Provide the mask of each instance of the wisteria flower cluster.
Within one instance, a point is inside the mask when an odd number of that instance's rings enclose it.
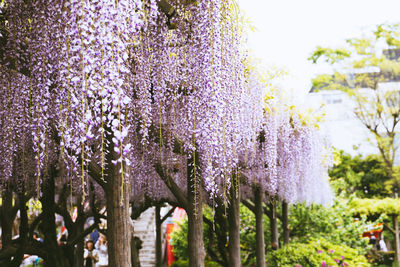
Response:
[[[244,172],[249,179],[249,184],[260,186],[269,196],[274,197],[276,196],[290,203],[300,203],[298,202],[329,204],[333,198],[333,194],[329,186],[328,177],[328,169],[332,163],[329,148],[327,141],[314,126],[308,125],[300,120],[297,115],[288,111],[276,111],[265,113],[264,123],[259,133],[257,147],[245,163]]]
[[[253,183],[261,184],[269,194],[277,194],[289,201],[324,201],[328,189],[322,139],[315,129],[303,126],[299,119],[286,113],[267,114],[264,101],[265,88],[244,65],[246,55],[241,34],[241,26],[233,2],[228,0],[182,1],[169,1],[174,8],[174,17],[168,17],[159,10],[156,0],[143,1],[139,0],[81,0],[31,1],[16,0],[8,2],[9,32],[5,57],[12,63],[0,68],[1,133],[0,151],[8,157],[0,165],[9,178],[12,174],[12,153],[21,149],[27,142],[21,140],[32,140],[36,177],[42,176],[44,167],[49,161],[49,151],[58,151],[70,176],[81,181],[83,193],[87,185],[88,165],[91,161],[101,167],[101,179],[106,181],[110,164],[118,166],[122,181],[136,185],[130,192],[147,190],[160,198],[166,189],[153,169],[156,163],[164,164],[168,170],[176,170],[173,176],[181,187],[185,185],[188,157],[193,165],[191,176],[195,186],[203,186],[211,196],[224,195],[231,183],[231,177],[239,168],[246,168]],[[20,74],[11,76],[10,69]]]

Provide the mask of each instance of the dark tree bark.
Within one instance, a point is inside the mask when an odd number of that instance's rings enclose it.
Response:
[[[398,217],[397,215],[393,215],[392,217],[393,221],[395,236],[395,256],[397,264],[397,267],[400,267],[400,247],[399,232]]]
[[[287,202],[286,201],[282,201],[282,217],[283,235],[283,243],[285,244],[289,244],[290,238],[289,218],[289,206]]]
[[[132,235],[131,242],[131,255],[132,267],[141,267],[139,256],[139,251],[142,247],[142,242],[139,238]]]
[[[160,205],[156,205],[155,210],[156,208],[155,214],[156,234],[155,248],[156,252],[156,265],[157,267],[161,266],[162,262],[162,252],[161,233],[162,228],[161,230],[162,225],[161,218],[160,209],[161,211]]]
[[[201,185],[199,181],[199,174],[196,174],[197,170],[198,162],[198,157],[197,153],[194,153],[194,156],[189,158],[187,162],[187,191],[188,207],[186,210],[188,218],[188,240],[189,266],[194,267],[204,267],[204,261],[205,255],[203,237],[203,220],[202,199],[200,187]]]
[[[12,202],[12,198],[13,194],[11,189],[8,185],[6,188],[2,193],[2,198],[1,215],[0,220],[1,218],[1,223],[2,237],[1,235],[2,244],[3,248],[11,244],[12,236],[12,228],[13,222],[15,218],[15,214],[11,214],[13,209]],[[4,259],[5,262],[11,260],[9,259]]]
[[[255,187],[254,190],[255,211],[256,223],[256,266],[259,267],[265,267],[265,247],[264,238],[263,209],[263,193],[260,189],[259,187]]]
[[[277,216],[276,209],[276,201],[273,197],[269,202],[268,204],[269,210],[269,216],[268,216],[270,221],[271,241],[271,246],[273,250],[275,250],[279,249],[278,230]]]
[[[111,149],[106,157],[107,161],[107,182],[106,186],[107,220],[108,255],[109,265],[117,267],[131,267],[131,239],[133,228],[130,223],[129,210],[129,197],[127,187],[122,185],[123,181],[120,171],[122,167],[126,173],[125,165],[121,163],[114,165],[113,160],[117,160],[119,156]],[[113,147],[112,142],[111,143],[110,147]]]
[[[234,177],[230,190],[230,203],[228,209],[229,234],[229,244],[228,248],[229,252],[229,267],[241,267],[240,244],[240,198],[239,187],[236,183],[236,179]]]
[[[75,261],[76,267],[82,267],[84,263],[84,247],[85,245],[84,238],[82,238],[77,242],[75,250]],[[77,235],[81,234],[84,230],[84,226],[86,218],[84,215],[83,207],[79,198],[77,207],[78,211],[78,215],[77,219],[75,223],[76,231],[76,235]]]
[[[84,245],[85,247],[84,239],[81,239],[77,244],[75,250],[75,259],[76,265],[74,266],[81,267],[84,265]],[[82,228],[83,230],[83,227]]]
[[[196,152],[192,155],[188,156],[187,163],[187,192],[186,196],[179,186],[174,181],[164,168],[161,163],[155,164],[155,169],[165,184],[174,195],[181,207],[185,209],[188,217],[188,249],[189,265],[192,267],[203,267],[204,265],[205,254],[203,236],[203,214],[202,207],[203,203],[201,193],[201,188],[200,175],[198,171],[199,161],[198,153]]]
[[[52,267],[54,266],[65,267],[69,266],[69,261],[65,257],[62,248],[58,246],[56,229],[55,216],[56,211],[55,208],[55,184],[54,180],[57,174],[55,166],[51,166],[48,175],[43,179],[42,184],[42,196],[40,200],[42,204],[42,210],[43,218],[41,223],[40,228],[44,235],[44,242],[43,244],[47,253],[47,255],[45,263],[45,267]]]
[[[20,266],[23,260],[25,249],[27,245],[28,239],[28,233],[29,229],[27,211],[26,206],[25,193],[24,186],[21,187],[23,187],[22,192],[18,192],[19,205],[20,215],[19,236],[19,245],[12,261],[10,266],[14,266],[16,267]]]
[[[228,255],[227,256],[226,244],[228,240],[228,237],[226,233],[228,232],[227,220],[226,220],[224,207],[221,205],[216,208],[215,213],[215,222],[218,226],[219,227],[215,226],[218,238],[218,245],[217,245],[219,250],[220,256],[222,260],[225,264],[224,266],[229,266]]]

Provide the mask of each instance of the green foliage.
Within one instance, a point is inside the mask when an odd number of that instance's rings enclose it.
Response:
[[[368,37],[347,39],[347,49],[338,49],[317,47],[309,59],[315,64],[321,58],[325,58],[325,61],[333,65],[333,69],[336,73],[329,78],[329,75],[319,76],[313,79],[313,90],[332,89],[336,89],[348,92],[355,88],[366,88],[377,89],[379,83],[387,81],[398,81],[400,73],[400,61],[398,60],[400,45],[400,28],[399,24],[386,24],[377,26],[373,34]],[[384,40],[390,49],[382,50],[381,45],[376,45]],[[352,74],[348,70],[360,69]],[[338,67],[335,71],[334,66]]]
[[[241,250],[242,266],[254,266],[256,263],[256,256],[255,252],[256,248],[256,221],[254,213],[247,208],[241,204],[240,213],[240,228]],[[271,251],[271,239],[270,222],[267,216],[264,215],[264,236],[266,251]]]
[[[346,40],[347,47],[343,48],[324,48],[319,46],[314,50],[312,54],[308,59],[314,63],[316,63],[321,59],[330,64],[334,65],[341,63],[339,72],[346,73],[345,68],[358,69],[375,67],[378,75],[370,75],[372,74],[371,70],[366,70],[364,75],[356,75],[352,78],[357,82],[355,84],[349,83],[349,87],[355,87],[352,85],[359,85],[368,84],[367,80],[379,81],[380,82],[392,79],[400,72],[400,63],[386,53],[382,53],[382,47],[376,44],[382,41],[386,42],[389,48],[400,48],[400,28],[399,24],[383,24],[377,26],[374,32],[368,36],[364,36],[360,38],[353,38]],[[348,78],[351,79],[347,71]],[[370,85],[374,85],[374,83],[370,83]]]
[[[350,86],[351,80],[348,80],[348,79],[347,75],[337,72],[336,71],[333,75],[325,74],[318,75],[318,76],[312,79],[312,90],[315,92],[322,90],[336,90],[347,91]]]
[[[240,230],[241,250],[242,266],[249,266],[255,263],[255,250],[256,244],[255,221],[255,215],[247,208],[241,204],[240,207]],[[171,244],[174,249],[174,253],[180,260],[188,260],[188,254],[187,231],[188,229],[187,220],[184,220],[180,225],[180,230],[174,230],[171,236],[172,237]],[[228,255],[228,243],[226,240],[226,244],[223,244],[224,249],[223,253],[217,246],[218,238],[216,237],[215,230],[219,230],[219,226],[215,220],[212,228],[208,223],[203,223],[204,239],[205,248],[210,250],[221,259],[221,253]],[[269,221],[265,215],[264,218],[264,235],[266,239],[266,245],[269,246],[270,233],[269,228]],[[203,210],[204,216],[211,222],[213,222],[213,218],[212,209],[206,206]],[[205,259],[212,260],[208,252]],[[224,233],[228,236],[228,232]],[[226,217],[224,217],[225,221]]]
[[[321,58],[325,58],[325,61],[331,64],[332,64],[338,61],[338,60],[342,60],[350,56],[351,54],[349,50],[342,48],[335,49],[329,48],[325,48],[318,46],[313,52],[311,56],[307,59],[315,63]]]
[[[255,258],[256,238],[256,225],[254,213],[245,207],[241,205],[240,212],[240,234],[241,242],[242,262],[244,266],[253,262]],[[266,237],[268,229],[264,227],[264,234]],[[264,217],[264,223],[266,220],[265,215]]]
[[[174,262],[173,262],[171,266],[169,267],[189,267],[189,263],[188,260],[179,260]],[[205,263],[205,267],[222,267],[219,264],[211,261],[206,261]]]
[[[313,81],[313,90],[337,89],[346,92],[355,102],[354,112],[361,123],[374,135],[377,146],[385,165],[387,174],[391,181],[387,186],[386,190],[400,190],[400,177],[395,177],[394,162],[397,148],[394,142],[395,136],[399,134],[398,127],[400,120],[400,96],[398,88],[384,88],[380,85],[384,82],[396,82],[400,80],[400,24],[383,24],[377,26],[374,32],[361,38],[354,38],[347,40],[347,49],[338,49],[317,47],[309,59],[315,64],[322,57],[331,65],[335,74],[330,77],[326,76],[318,76]],[[382,48],[382,43],[386,43],[387,50]],[[354,89],[367,88],[372,90],[356,90]]]
[[[335,151],[334,155],[335,157],[335,163],[333,167],[329,172],[330,180],[332,188],[334,189],[337,195],[341,194],[346,197],[348,197],[353,194],[360,198],[386,197],[392,193],[388,184],[390,180],[387,174],[385,165],[379,155],[370,155],[363,157],[360,155],[353,157],[349,154],[345,153],[342,151]]]
[[[332,207],[325,207],[318,205],[307,206],[303,204],[298,204],[290,207],[290,213],[289,218],[291,233],[291,245],[293,242],[296,246],[288,246],[294,250],[297,245],[304,249],[298,253],[303,253],[306,259],[315,248],[309,245],[310,242],[315,243],[315,240],[322,240],[332,245],[341,246],[345,248],[350,247],[358,255],[363,255],[371,248],[368,244],[368,238],[361,238],[367,224],[365,216],[360,220],[354,220],[352,212],[349,212],[349,201],[344,199],[338,198]],[[240,228],[241,248],[242,266],[253,266],[255,263],[255,248],[256,244],[255,233],[255,217],[253,213],[245,207],[241,205],[241,224]],[[172,244],[174,247],[174,252],[180,260],[187,260],[187,220],[181,224],[181,230],[172,232]],[[205,247],[207,248],[211,246],[214,253],[220,253],[215,243],[216,237],[210,235],[212,227],[205,223],[204,228]],[[272,251],[270,247],[270,239],[269,220],[264,216],[265,238],[267,255]],[[212,212],[210,208],[205,208],[204,213],[207,218],[212,219]],[[211,256],[207,255],[206,259],[210,262]],[[321,266],[319,265],[301,265],[304,266]],[[227,243],[225,247],[227,254]],[[275,265],[278,266],[286,266],[284,265]]]
[[[287,245],[278,250],[268,254],[266,259],[268,266],[273,267],[278,266],[282,267],[305,266],[370,266],[365,257],[359,254],[357,250],[345,245],[335,245],[322,238],[313,240],[308,243],[299,243],[295,242]]]
[[[179,259],[186,260],[188,259],[188,244],[187,240],[188,224],[187,219],[184,219],[179,225],[180,229],[178,230],[174,229],[174,230],[171,234],[171,238],[170,242],[173,247],[173,252],[175,256]]]
[[[351,200],[350,205],[351,210],[354,214],[377,215],[383,214],[392,215],[400,215],[400,199],[387,198],[381,199],[360,199],[356,198],[356,199]]]
[[[396,24],[384,24],[378,25],[376,30],[375,30],[374,34],[377,39],[382,38],[385,40],[388,45],[400,48],[400,24],[398,23]]]
[[[348,200],[338,198],[335,202],[333,206],[325,208],[319,205],[313,205],[308,207],[303,204],[299,204],[291,207],[289,221],[290,221],[291,235],[291,241],[299,243],[307,243],[311,240],[323,238],[334,244],[342,245],[346,245],[356,250],[361,254],[366,253],[369,248],[367,238],[362,238],[362,234],[367,224],[365,218],[355,221],[352,213],[349,213]]]

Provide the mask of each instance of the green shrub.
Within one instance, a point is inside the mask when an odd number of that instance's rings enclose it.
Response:
[[[240,207],[240,232],[241,260],[243,266],[251,266],[255,264],[255,250],[256,246],[255,219],[254,213],[241,204]],[[215,262],[222,259],[222,254],[228,256],[228,240],[226,240],[226,244],[223,244],[224,250],[223,252],[217,244],[218,238],[215,234],[214,228],[205,222],[203,230],[204,232],[204,244],[207,252],[206,257],[206,262]],[[187,237],[188,227],[187,218],[180,223],[180,229],[175,229],[171,235],[171,244],[173,247],[173,251],[176,257],[180,260],[188,260],[188,248]],[[265,215],[264,217],[264,231],[267,250],[269,250],[270,242],[270,238],[269,221]],[[211,222],[214,220],[213,215],[213,210],[206,206],[203,210],[204,216]],[[217,255],[213,259],[210,255],[208,250],[212,250],[214,255]],[[214,225],[215,229],[219,227],[218,222],[215,220]],[[228,233],[226,228],[226,236],[228,239]]]
[[[186,260],[179,260],[174,262],[173,261],[172,265],[169,266],[171,267],[187,267],[189,266],[189,262]]]
[[[173,262],[173,264],[169,267],[189,267],[189,263],[188,260],[180,260]],[[222,266],[217,263],[210,261],[206,262],[205,263],[205,267],[220,267]]]
[[[368,238],[361,238],[362,234],[365,230],[368,224],[365,217],[363,217],[359,220],[354,220],[353,213],[349,211],[349,200],[347,199],[337,198],[332,207],[325,207],[318,205],[307,206],[302,204],[293,205],[290,210],[290,224],[292,229],[291,234],[291,242],[307,243],[311,240],[315,240],[323,238],[331,243],[341,245],[345,245],[352,248],[357,249],[359,254],[366,254],[370,247],[368,244]]]
[[[366,266],[371,266],[363,255],[359,255],[358,251],[345,245],[336,245],[329,242],[324,239],[319,239],[317,240],[313,240],[308,243],[292,243],[283,247],[276,251],[267,254],[267,266],[272,267],[287,267],[300,266],[304,267],[309,266],[316,266],[314,267],[323,266],[355,266],[359,267]]]

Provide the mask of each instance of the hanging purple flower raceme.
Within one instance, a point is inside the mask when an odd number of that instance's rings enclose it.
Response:
[[[63,112],[66,118],[65,144],[68,149],[73,151],[80,157],[79,161],[97,160],[103,170],[106,166],[106,157],[110,150],[120,156],[112,164],[124,162],[128,167],[131,163],[130,153],[133,146],[128,137],[129,130],[136,131],[135,121],[128,121],[128,119],[136,120],[138,108],[144,111],[148,108],[148,103],[144,103],[139,100],[132,104],[132,87],[136,77],[133,73],[131,66],[134,59],[130,53],[131,47],[139,45],[138,36],[143,29],[142,1],[74,1],[70,0],[64,13],[66,23],[64,28],[66,39],[62,48],[63,54],[62,81],[63,93],[68,101],[64,106]],[[121,168],[121,175],[126,178],[130,175]],[[146,137],[146,123],[142,128],[141,134]],[[143,112],[141,121],[147,121],[146,112]],[[97,146],[93,151],[92,146]],[[81,172],[85,172],[84,167]],[[131,114],[135,112],[136,116]]]
[[[296,114],[283,110],[281,111],[273,109],[265,113],[263,125],[259,132],[257,139],[256,146],[251,155],[244,163],[243,172],[248,179],[249,186],[258,185],[271,197],[277,197],[291,203],[297,203],[306,202],[307,204],[314,203],[329,204],[332,200],[332,194],[327,177],[327,172],[330,165],[328,146],[325,140],[314,126],[310,126],[300,120]],[[245,197],[251,197],[251,193]]]
[[[197,5],[187,6],[177,4],[177,10],[181,11],[180,15],[188,17],[188,21],[184,20],[178,21],[176,30],[163,30],[163,39],[155,37],[159,44],[164,42],[165,46],[157,45],[155,51],[156,55],[153,60],[154,78],[152,83],[154,87],[155,106],[160,113],[157,119],[168,131],[172,132],[171,137],[181,139],[184,145],[184,150],[190,154],[197,150],[200,156],[201,175],[205,182],[206,190],[212,194],[225,194],[225,190],[229,188],[232,171],[238,167],[238,161],[242,150],[250,150],[255,139],[253,129],[258,127],[260,119],[245,119],[257,108],[257,116],[262,115],[262,96],[253,94],[245,88],[244,75],[244,58],[241,49],[241,38],[237,33],[239,28],[234,14],[230,8],[228,1],[203,1]],[[218,192],[222,188],[224,192]]]
[[[19,139],[20,145],[8,147],[22,160],[22,169],[26,167],[25,161],[29,150],[31,154],[35,154],[34,159],[30,158],[29,162],[35,162],[36,183],[38,188],[41,173],[45,163],[52,157],[47,144],[52,141],[51,130],[48,122],[55,119],[55,113],[52,105],[53,97],[52,93],[56,91],[58,62],[57,41],[49,40],[58,40],[59,34],[57,21],[62,6],[58,1],[50,5],[45,1],[16,1],[7,2],[8,22],[9,32],[3,61],[5,65],[1,72],[9,72],[8,79],[8,86],[13,94],[14,99],[10,104],[14,105],[13,111],[7,110],[7,115],[12,118],[14,113],[18,115],[13,120],[16,125],[10,124],[14,129],[12,133],[14,141]],[[33,145],[33,151],[30,150]]]
[[[306,202],[307,204],[314,203],[329,204],[332,200],[332,194],[327,177],[327,173],[329,165],[329,161],[325,160],[329,156],[324,139],[315,127],[302,122],[296,114],[287,114],[285,124],[281,126],[281,131],[279,136],[280,144],[278,150],[279,166],[277,175],[279,179],[278,196],[284,199],[290,203]]]
[[[33,153],[30,148],[31,148],[32,137],[31,132],[29,99],[30,93],[29,79],[15,71],[11,71],[5,67],[0,66],[0,104],[1,108],[0,115],[0,124],[1,128],[0,135],[0,152],[2,156],[0,163],[0,168],[2,172],[4,180],[1,181],[0,188],[14,176],[22,177],[25,181],[29,176],[29,172],[31,168],[32,157]],[[19,165],[17,168],[15,164]]]
[[[114,154],[112,164],[121,163],[121,177],[138,186],[131,191],[141,188],[154,198],[171,197],[163,194],[166,186],[155,176],[154,164],[160,162],[173,172],[177,183],[184,189],[186,178],[186,158],[198,157],[192,176],[200,187],[200,178],[211,196],[224,196],[231,183],[231,176],[241,168],[248,172],[252,183],[259,183],[270,194],[277,194],[291,202],[309,199],[308,195],[315,197],[320,176],[326,172],[326,167],[319,167],[323,157],[320,153],[322,140],[314,130],[305,128],[300,121],[286,113],[265,112],[264,87],[256,78],[254,73],[248,73],[244,66],[245,58],[238,20],[231,1],[207,0],[191,4],[184,1],[170,1],[177,15],[169,19],[159,11],[156,0],[149,1],[123,0],[119,1],[89,0],[26,1],[16,0],[10,2],[10,37],[7,46],[8,56],[16,59],[13,68],[28,75],[26,79],[7,78],[1,81],[0,90],[5,93],[0,99],[3,107],[10,106],[24,115],[20,118],[9,114],[9,109],[1,114],[0,124],[19,130],[15,135],[2,130],[0,150],[7,154],[7,145],[15,150],[28,131],[32,134],[37,177],[59,149],[70,178],[81,177],[82,191],[86,191],[87,163],[93,161],[101,167],[104,180],[108,153]],[[30,101],[20,102],[19,95],[10,95],[9,86],[21,89],[22,95]],[[10,176],[12,171],[5,160],[1,166]],[[180,154],[174,151],[176,143],[182,144]]]

